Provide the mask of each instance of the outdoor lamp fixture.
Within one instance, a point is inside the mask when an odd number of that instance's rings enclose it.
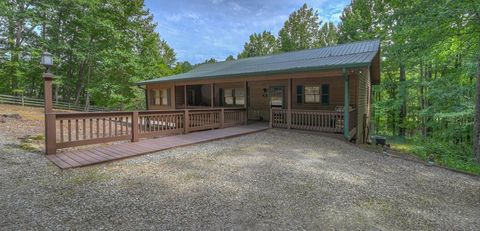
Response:
[[[262,95],[263,97],[267,97],[268,96],[267,89],[265,88],[261,89],[263,90],[263,94]]]
[[[53,55],[51,53],[47,52],[43,52],[41,56],[41,61],[40,63],[45,66],[45,73],[50,73],[50,68],[53,64]]]

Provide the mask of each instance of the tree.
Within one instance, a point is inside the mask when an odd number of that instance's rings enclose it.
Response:
[[[307,49],[319,47],[321,46],[320,35],[320,26],[321,22],[318,15],[318,12],[313,10],[313,8],[309,8],[305,3],[300,9],[292,13],[284,24],[283,28],[279,31],[279,37],[280,49],[283,51],[291,51]]]
[[[238,55],[238,59],[251,57],[269,55],[278,52],[278,45],[275,37],[270,33],[272,32],[264,31],[260,34],[255,33],[249,36],[249,42],[245,43],[243,51]]]
[[[156,25],[153,21],[153,17],[144,6],[144,0],[109,0],[105,1],[97,0],[86,1],[82,0],[63,1],[55,0],[32,1],[18,0],[0,1],[0,80],[0,93],[9,94],[22,93],[28,96],[40,97],[43,92],[41,75],[42,69],[38,61],[43,50],[54,54],[55,60],[54,74],[57,78],[54,88],[55,98],[76,103],[87,103],[92,100],[92,104],[106,106],[119,106],[124,105],[138,97],[138,92],[131,86],[135,82],[154,77],[172,74],[175,62],[175,53],[155,30]]]
[[[227,57],[225,61],[231,61],[236,59],[231,55],[227,56]]]
[[[334,23],[330,22],[325,22],[319,32],[319,43],[321,47],[334,45],[337,44],[338,40],[338,30]]]
[[[210,58],[210,59],[204,61],[203,64],[211,63],[215,63],[218,61],[214,58]]]

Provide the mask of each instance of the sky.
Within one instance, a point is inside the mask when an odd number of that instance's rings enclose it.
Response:
[[[145,5],[154,16],[154,20],[157,24],[156,30],[160,35],[175,51],[177,55],[177,61],[188,61],[193,64],[202,62],[211,58],[222,61],[229,55],[237,56],[243,49],[244,44],[248,41],[250,34],[259,33],[265,30],[270,31],[276,36],[290,14],[301,7],[304,3],[318,11],[321,20],[337,23],[344,8],[351,0],[324,0],[308,1],[286,0],[170,0],[146,0]]]

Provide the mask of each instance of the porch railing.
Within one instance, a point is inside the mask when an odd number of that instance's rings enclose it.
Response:
[[[61,113],[55,112],[46,114],[47,125],[46,128],[46,146],[47,154],[53,154],[58,149],[71,147],[109,142],[129,140],[135,142],[142,138],[146,138],[185,133],[202,130],[227,127],[245,123],[245,109],[241,108],[223,108],[213,109],[168,110],[148,111],[118,112],[95,112]]]
[[[270,119],[271,127],[284,128],[288,128],[306,130],[312,130],[326,132],[331,132],[342,133],[344,126],[344,112],[330,111],[308,110],[298,110],[294,109],[289,112],[287,109],[271,109],[271,117]],[[356,125],[356,115],[355,110],[351,110],[349,114],[349,130],[352,130]]]

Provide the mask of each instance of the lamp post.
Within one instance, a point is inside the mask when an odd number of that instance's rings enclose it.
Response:
[[[41,62],[40,62],[44,67],[45,65],[45,72],[43,73],[44,85],[44,93],[45,109],[45,113],[51,112],[53,111],[52,98],[52,81],[54,77],[53,75],[50,71],[51,66],[53,66],[53,56],[52,54],[47,52],[43,52],[41,56]]]
[[[50,69],[53,65],[53,55],[47,52],[43,52],[41,56],[41,60],[40,64],[45,65],[45,71],[42,76],[44,80],[44,94],[45,116],[45,150],[47,154],[55,154],[56,150],[56,139],[55,114],[53,114],[52,88],[52,82],[54,75],[50,71]]]

